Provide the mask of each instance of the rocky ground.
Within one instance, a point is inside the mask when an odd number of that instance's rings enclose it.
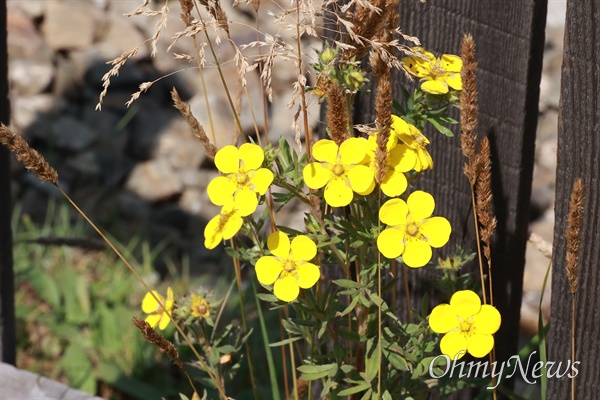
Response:
[[[159,17],[139,16],[128,18],[122,15],[133,10],[142,2],[138,0],[106,1],[8,0],[9,61],[13,126],[47,157],[58,170],[61,184],[85,209],[92,209],[104,226],[119,226],[117,237],[126,238],[145,232],[154,244],[165,239],[182,254],[189,254],[191,265],[219,264],[219,256],[204,250],[202,235],[203,223],[219,211],[208,200],[205,188],[216,174],[185,122],[172,106],[169,92],[174,85],[199,119],[207,121],[203,94],[197,70],[186,59],[176,59],[173,54],[195,54],[190,40],[181,40],[174,45],[169,56],[150,57],[151,47],[146,39],[152,37]],[[538,248],[548,247],[552,240],[558,104],[565,1],[550,1],[536,152],[533,195],[536,217],[530,228],[546,243],[529,245],[524,283],[523,327],[526,332],[535,332],[541,282],[549,261]],[[273,139],[282,134],[290,138],[294,135],[290,122],[294,112],[286,108],[296,76],[293,63],[280,62],[273,70],[274,95],[279,99],[269,110],[268,120]],[[13,193],[23,212],[42,217],[46,198],[57,195],[50,186],[40,183],[15,163]],[[224,144],[231,140],[234,127],[216,68],[210,68],[211,58],[207,56],[208,67],[205,73],[208,100],[214,105],[213,115],[217,143]],[[231,35],[238,45],[256,40],[252,8],[241,4],[235,9],[223,2],[228,19],[240,22],[231,26]],[[101,112],[95,111],[103,75],[111,68],[105,63],[142,43],[139,51],[121,70],[118,78],[113,78]],[[173,35],[185,28],[179,17],[179,2],[169,2],[170,16],[157,43],[160,54],[171,44]],[[250,72],[247,76],[250,101],[257,116],[261,115],[258,74]],[[263,31],[266,26],[285,41],[292,40],[292,32],[284,26],[273,26],[270,20],[260,21]],[[128,108],[125,104],[141,82],[156,81],[151,88]],[[236,86],[236,66],[231,62],[224,65],[226,79],[232,87]],[[242,122],[245,131],[253,132],[249,107],[244,106]],[[319,111],[316,101],[310,104],[311,125],[315,126]],[[222,59],[232,59],[231,47],[221,44],[219,52]],[[311,49],[320,47],[316,42],[304,41],[305,54],[314,54]],[[549,312],[549,295],[544,298],[544,314]],[[290,220],[299,217],[291,213]]]

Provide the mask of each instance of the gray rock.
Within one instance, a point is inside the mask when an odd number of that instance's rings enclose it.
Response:
[[[49,94],[40,94],[32,96],[15,96],[12,100],[11,114],[13,123],[18,130],[23,130],[31,125],[38,119],[40,115],[45,114],[55,115],[61,111],[65,106],[64,102]]]
[[[125,188],[145,200],[151,202],[156,202],[166,200],[175,196],[181,193],[183,186],[178,175],[165,160],[157,159],[137,164],[133,169],[126,182]]]
[[[41,93],[48,88],[54,75],[54,69],[51,63],[42,61],[19,59],[9,61],[9,80],[13,94],[20,95],[35,95]]]
[[[53,124],[52,131],[53,138],[47,138],[54,141],[54,144],[57,148],[75,152],[81,151],[87,148],[98,138],[98,134],[93,130],[89,128],[78,120],[70,116],[62,116]]]
[[[52,52],[40,34],[27,14],[13,2],[7,8],[7,27],[8,35],[7,39],[9,59],[12,60],[23,59],[45,61],[49,62],[52,57]],[[25,4],[30,2],[21,2]]]
[[[80,2],[53,0],[47,1],[47,8],[43,26],[43,30],[46,40],[50,47],[54,50],[82,49],[90,46],[94,41],[97,27],[102,21],[102,12],[87,2]]]
[[[98,42],[93,47],[89,49],[89,52],[94,53],[100,58],[107,60],[115,59],[125,52],[130,51],[139,46],[138,53],[131,59],[134,60],[149,56],[148,44],[144,44],[145,37],[135,25],[131,23],[131,19],[115,13],[108,14],[108,20],[102,32]]]
[[[17,8],[20,10],[30,18],[39,18],[43,16],[46,10],[47,0],[29,0],[25,1],[21,0],[8,0],[8,8]]]

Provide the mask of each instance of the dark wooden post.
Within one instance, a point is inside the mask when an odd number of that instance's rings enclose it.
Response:
[[[557,362],[553,369],[561,362],[560,373],[564,371],[571,358],[571,297],[565,273],[565,263],[566,246],[564,233],[566,226],[569,198],[573,182],[579,177],[583,178],[585,198],[578,271],[579,285],[576,295],[576,336],[576,360],[580,361],[575,382],[577,399],[598,399],[598,383],[600,379],[600,370],[598,360],[598,339],[600,332],[600,273],[599,269],[600,247],[598,240],[600,233],[600,223],[598,216],[600,209],[600,168],[598,164],[600,153],[600,61],[600,3],[596,0],[578,0],[568,2],[564,44],[559,121],[558,154],[552,287],[551,326],[548,338],[549,348],[549,360]],[[571,381],[566,376],[561,379],[555,377],[548,380],[548,399],[570,399]]]
[[[15,320],[14,309],[14,275],[13,268],[11,222],[10,169],[10,155],[4,146],[0,146],[0,339],[0,357],[2,362],[9,363],[14,365],[16,361]],[[6,0],[1,0],[0,5],[0,123],[9,124],[10,110],[8,95],[8,78],[7,73],[8,67],[7,44],[7,15]]]
[[[538,113],[539,86],[541,75],[547,0],[508,1],[504,0],[472,1],[440,0],[424,3],[414,0],[403,0],[400,7],[400,27],[404,33],[418,37],[424,47],[438,55],[444,53],[459,54],[463,33],[471,33],[475,39],[478,62],[479,116],[478,134],[489,136],[492,150],[494,208],[499,220],[493,252],[494,301],[503,316],[502,327],[496,336],[498,360],[503,360],[516,353],[518,337],[525,249],[528,233],[528,217],[534,156],[534,144]],[[468,183],[462,172],[464,158],[461,153],[458,132],[455,128],[455,138],[447,138],[431,130],[425,132],[432,140],[431,150],[435,165],[435,170],[426,172],[418,183],[419,187],[432,193],[437,201],[436,213],[449,219],[453,227],[451,242],[446,248],[451,252],[457,243],[474,251],[471,199]],[[422,269],[417,271],[409,271],[414,301],[420,301],[424,293],[431,293],[431,286],[426,282],[432,270]],[[374,118],[372,95],[360,97],[356,110],[355,121],[359,123],[372,123]],[[398,73],[395,79],[404,79]]]

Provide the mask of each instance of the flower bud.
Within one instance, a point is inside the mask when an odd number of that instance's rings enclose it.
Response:
[[[363,83],[365,79],[364,78],[360,71],[352,71],[345,76],[345,83],[352,89],[357,90]]]

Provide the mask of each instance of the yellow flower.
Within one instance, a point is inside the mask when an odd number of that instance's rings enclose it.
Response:
[[[397,138],[405,144],[415,152],[417,157],[417,160],[413,169],[418,172],[433,168],[433,160],[426,147],[431,142],[414,126],[406,122],[401,118],[395,115],[392,115],[392,129]]]
[[[428,193],[421,191],[415,191],[408,198],[407,203],[400,199],[390,199],[381,208],[379,212],[379,220],[389,226],[380,233],[377,239],[377,246],[380,252],[387,258],[394,259],[401,255],[405,264],[413,268],[421,267],[427,264],[432,256],[432,247],[437,248],[441,247],[448,242],[451,231],[450,223],[444,217],[431,217],[435,207],[434,198]]]
[[[471,290],[463,290],[453,294],[449,304],[442,304],[435,307],[429,317],[429,324],[432,330],[437,333],[445,333],[440,343],[441,352],[452,359],[461,358],[466,351],[473,356],[479,358],[483,357],[491,351],[494,345],[494,339],[492,335],[498,330],[501,324],[501,317],[497,309],[489,305],[482,305],[479,296]]]
[[[413,169],[417,161],[415,152],[405,144],[399,143],[396,136],[391,134],[387,144],[388,157],[386,161],[387,165],[387,170],[380,185],[383,193],[390,197],[395,197],[401,195],[406,189],[408,185],[408,181],[404,173]],[[368,145],[367,156],[365,159],[364,164],[369,166],[374,173],[378,167],[375,160],[375,156],[377,149],[377,140],[378,132],[368,138]],[[358,193],[365,196],[371,193],[375,186],[374,181],[366,191]]]
[[[304,235],[298,235],[291,242],[285,233],[278,231],[268,236],[267,245],[273,256],[263,256],[257,262],[255,268],[258,281],[264,285],[274,284],[274,295],[282,301],[291,302],[298,297],[300,288],[309,289],[317,282],[320,276],[320,270],[318,266],[308,262],[316,256],[317,250],[315,243]]]
[[[234,200],[231,200],[222,207],[220,214],[212,218],[207,224],[204,231],[205,241],[205,247],[208,249],[213,249],[223,240],[231,239],[241,228],[243,223],[242,214],[235,204]]]
[[[208,196],[215,205],[224,206],[232,197],[236,207],[243,217],[256,211],[258,203],[258,195],[263,195],[273,180],[273,173],[265,168],[260,168],[264,160],[264,151],[260,146],[246,142],[239,149],[231,145],[225,146],[216,153],[214,161],[216,166],[224,175],[214,178],[207,187]]]
[[[142,309],[144,313],[149,314],[145,320],[153,329],[158,325],[159,329],[163,330],[168,326],[170,319],[168,315],[164,311],[164,310],[150,293],[146,293],[142,302]],[[168,286],[167,293],[167,297],[166,299],[155,291],[151,291],[155,295],[165,307],[169,314],[171,314],[174,307],[174,298],[172,289]]]
[[[455,55],[444,54],[441,58],[436,58],[429,52],[420,47],[416,47],[411,49],[422,56],[423,58],[417,56],[402,58],[402,64],[408,72],[421,79],[421,89],[426,92],[433,94],[447,94],[450,88],[457,90],[462,90],[462,83],[460,75],[462,67],[462,62],[461,58]]]
[[[368,167],[361,164],[365,158],[367,150],[367,140],[363,138],[349,138],[339,146],[334,141],[326,139],[320,140],[313,145],[312,151],[313,156],[317,161],[309,164],[304,168],[303,173],[304,180],[310,189],[319,189],[325,186],[324,196],[327,203],[333,207],[342,207],[347,205],[353,200],[353,191],[359,193],[366,191],[374,181],[374,172]]]
[[[190,314],[196,317],[201,318],[206,318],[210,316],[210,304],[205,298],[201,298],[193,293],[191,294],[192,302],[190,309]]]

